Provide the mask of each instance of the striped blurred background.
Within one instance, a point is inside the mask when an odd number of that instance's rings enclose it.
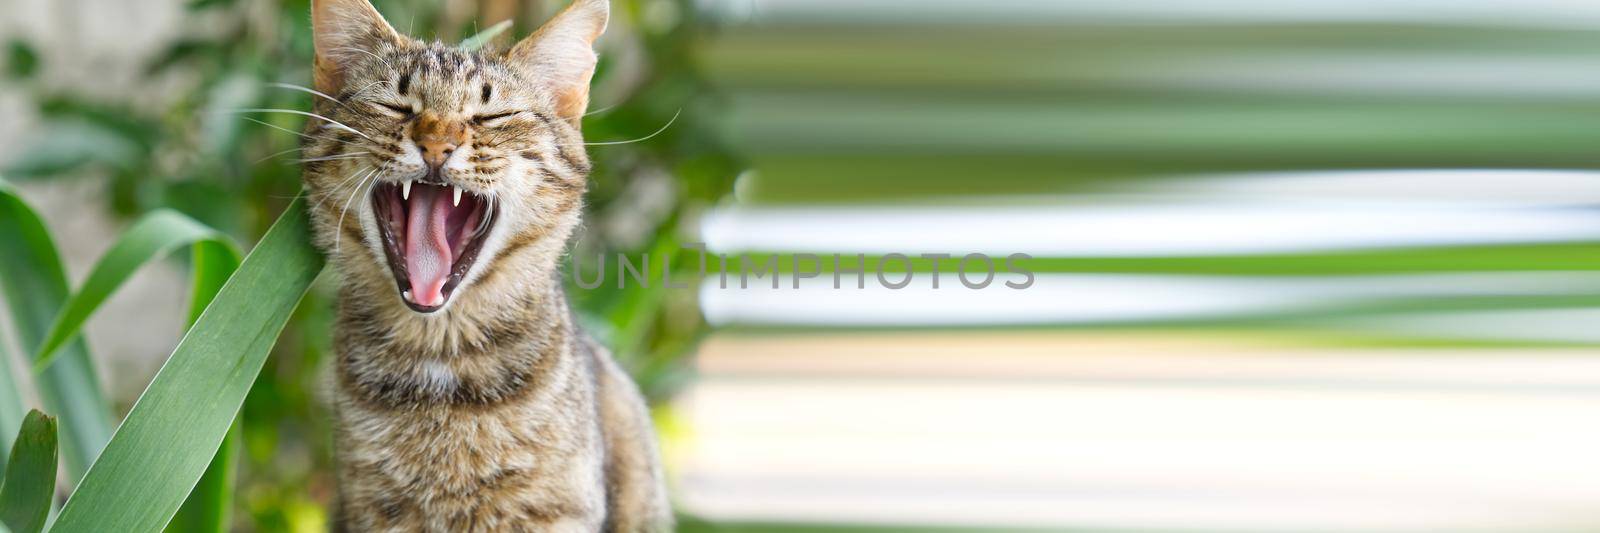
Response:
[[[1600,248],[1600,3],[1559,0],[1205,0],[1187,1],[705,0],[723,29],[703,43],[702,58],[727,105],[723,132],[752,162],[732,202],[702,217],[700,238],[723,254],[1029,254],[1037,282],[1029,289],[966,289],[947,276],[937,291],[922,277],[906,289],[833,290],[828,275],[799,288],[701,289],[704,312],[719,328],[697,356],[701,378],[684,398],[670,449],[685,510],[731,531],[794,531],[823,527],[1187,531],[1579,531],[1600,528],[1600,432],[1591,421],[1600,404]]]

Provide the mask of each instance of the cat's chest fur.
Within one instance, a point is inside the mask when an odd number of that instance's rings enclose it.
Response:
[[[373,530],[436,531],[505,530],[512,525],[565,521],[571,530],[597,530],[605,506],[603,438],[595,421],[596,400],[586,366],[567,348],[539,355],[531,371],[539,376],[493,402],[466,401],[460,390],[472,387],[475,375],[467,364],[418,363],[412,372],[370,378],[366,384],[351,382],[362,357],[395,356],[354,350],[341,354],[341,372],[348,374],[336,392],[339,431],[340,481],[345,487],[346,521]],[[423,393],[462,399],[455,402],[407,403],[399,396],[373,395],[385,388],[417,387]],[[513,361],[523,354],[481,354],[492,361]],[[498,371],[516,372],[514,365]]]

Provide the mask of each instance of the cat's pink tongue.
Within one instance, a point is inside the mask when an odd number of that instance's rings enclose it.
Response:
[[[443,287],[448,279],[452,263],[452,255],[446,235],[446,221],[453,208],[446,188],[420,185],[413,187],[409,201],[409,210],[405,240],[405,261],[411,287],[411,299],[415,304],[430,307],[444,304]]]

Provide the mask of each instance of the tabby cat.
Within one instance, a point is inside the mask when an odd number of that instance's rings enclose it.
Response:
[[[315,112],[304,133],[305,177],[316,241],[341,273],[333,391],[339,503],[337,528],[348,531],[664,531],[672,528],[653,431],[640,393],[607,352],[576,329],[559,280],[557,263],[577,222],[590,164],[579,129],[596,60],[592,45],[607,25],[606,0],[577,0],[529,37],[504,52],[469,51],[401,36],[367,0],[313,0]]]

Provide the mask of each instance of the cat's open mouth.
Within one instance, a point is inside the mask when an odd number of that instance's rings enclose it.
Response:
[[[495,223],[496,213],[491,200],[454,187],[413,182],[408,185],[384,183],[374,188],[372,199],[384,249],[403,301],[414,311],[431,314],[443,307],[455,289],[469,273],[488,233]]]

